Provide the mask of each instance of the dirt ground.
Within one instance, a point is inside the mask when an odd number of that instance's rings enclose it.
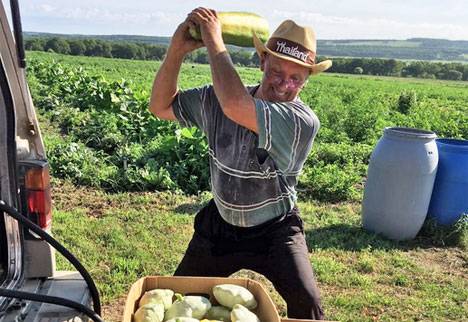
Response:
[[[124,309],[126,299],[126,295],[102,307],[102,318],[107,322],[121,322],[122,320]]]

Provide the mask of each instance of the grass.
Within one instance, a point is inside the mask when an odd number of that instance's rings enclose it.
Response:
[[[360,219],[360,203],[349,203],[336,204],[302,201],[299,205],[304,220],[311,262],[314,267],[328,319],[344,321],[462,321],[468,314],[468,291],[466,241],[468,230],[463,226],[455,232],[441,229],[428,222],[416,239],[406,242],[391,241],[362,229]],[[171,275],[182,257],[193,230],[192,225],[195,212],[211,197],[208,193],[197,196],[187,196],[170,193],[133,193],[107,194],[99,190],[76,187],[63,181],[54,181],[54,194],[55,208],[52,233],[83,261],[98,285],[104,305],[104,318],[109,321],[120,321],[126,294],[131,284],[139,278],[148,275]],[[233,275],[256,279],[265,285],[279,310],[280,314],[285,315],[285,304],[267,280],[262,275],[244,270]],[[73,269],[61,256],[57,256],[59,269]],[[442,243],[449,234],[461,237],[449,246]]]

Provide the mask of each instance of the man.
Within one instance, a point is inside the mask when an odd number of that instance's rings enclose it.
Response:
[[[174,34],[165,59],[156,75],[149,108],[157,117],[168,120],[177,120],[184,126],[197,126],[204,132],[209,143],[209,150],[212,192],[214,197],[195,217],[195,232],[184,257],[174,275],[197,276],[227,276],[243,268],[253,270],[268,277],[287,304],[289,318],[322,319],[323,315],[319,295],[309,257],[304,235],[303,224],[295,205],[297,177],[311,149],[314,138],[319,128],[319,118],[297,97],[309,77],[332,66],[330,61],[315,64],[316,37],[311,29],[299,26],[290,20],[284,21],[272,35],[266,46],[255,36],[254,41],[260,60],[263,77],[260,85],[245,88],[231,61],[222,38],[220,25],[215,10],[197,8],[190,13]],[[213,85],[179,92],[177,88],[177,79],[183,59],[186,54],[204,45],[208,49]],[[199,25],[203,41],[195,41],[189,36],[188,29]]]

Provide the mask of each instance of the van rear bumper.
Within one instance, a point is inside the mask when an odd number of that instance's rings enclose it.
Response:
[[[91,298],[89,290],[85,282],[79,273],[75,271],[57,271],[53,277],[45,279],[26,279],[23,285],[19,290],[22,291],[64,298],[80,303],[91,308]],[[14,299],[11,303],[8,309],[4,312],[0,313],[0,322],[12,321],[37,322],[71,321],[75,322],[89,321],[89,318],[81,313],[67,307],[51,304],[18,300]]]

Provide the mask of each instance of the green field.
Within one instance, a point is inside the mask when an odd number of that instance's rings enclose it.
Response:
[[[154,62],[63,56],[44,53],[27,53],[30,67],[28,75],[34,100],[38,109],[54,178],[54,212],[53,232],[90,269],[105,302],[105,318],[110,321],[119,321],[126,293],[131,283],[142,276],[172,274],[191,236],[194,213],[211,197],[206,188],[206,146],[198,131],[181,130],[173,124],[155,120],[146,111],[152,80],[160,62]],[[316,273],[327,318],[342,321],[462,321],[468,314],[468,278],[467,261],[468,229],[466,223],[445,229],[428,222],[415,240],[404,242],[391,241],[363,230],[361,226],[360,203],[370,153],[386,126],[408,126],[433,130],[441,137],[468,138],[468,84],[457,82],[350,76],[325,74],[310,80],[301,97],[311,106],[321,120],[321,128],[299,184],[301,213],[304,220],[311,262]],[[182,89],[210,83],[209,67],[203,65],[184,65],[180,79]],[[258,279],[268,288],[281,314],[285,314],[285,304],[263,277],[248,271],[241,271],[238,275]],[[240,68],[241,77],[246,83],[255,84],[262,76],[256,69]],[[72,268],[58,255],[58,268]]]

